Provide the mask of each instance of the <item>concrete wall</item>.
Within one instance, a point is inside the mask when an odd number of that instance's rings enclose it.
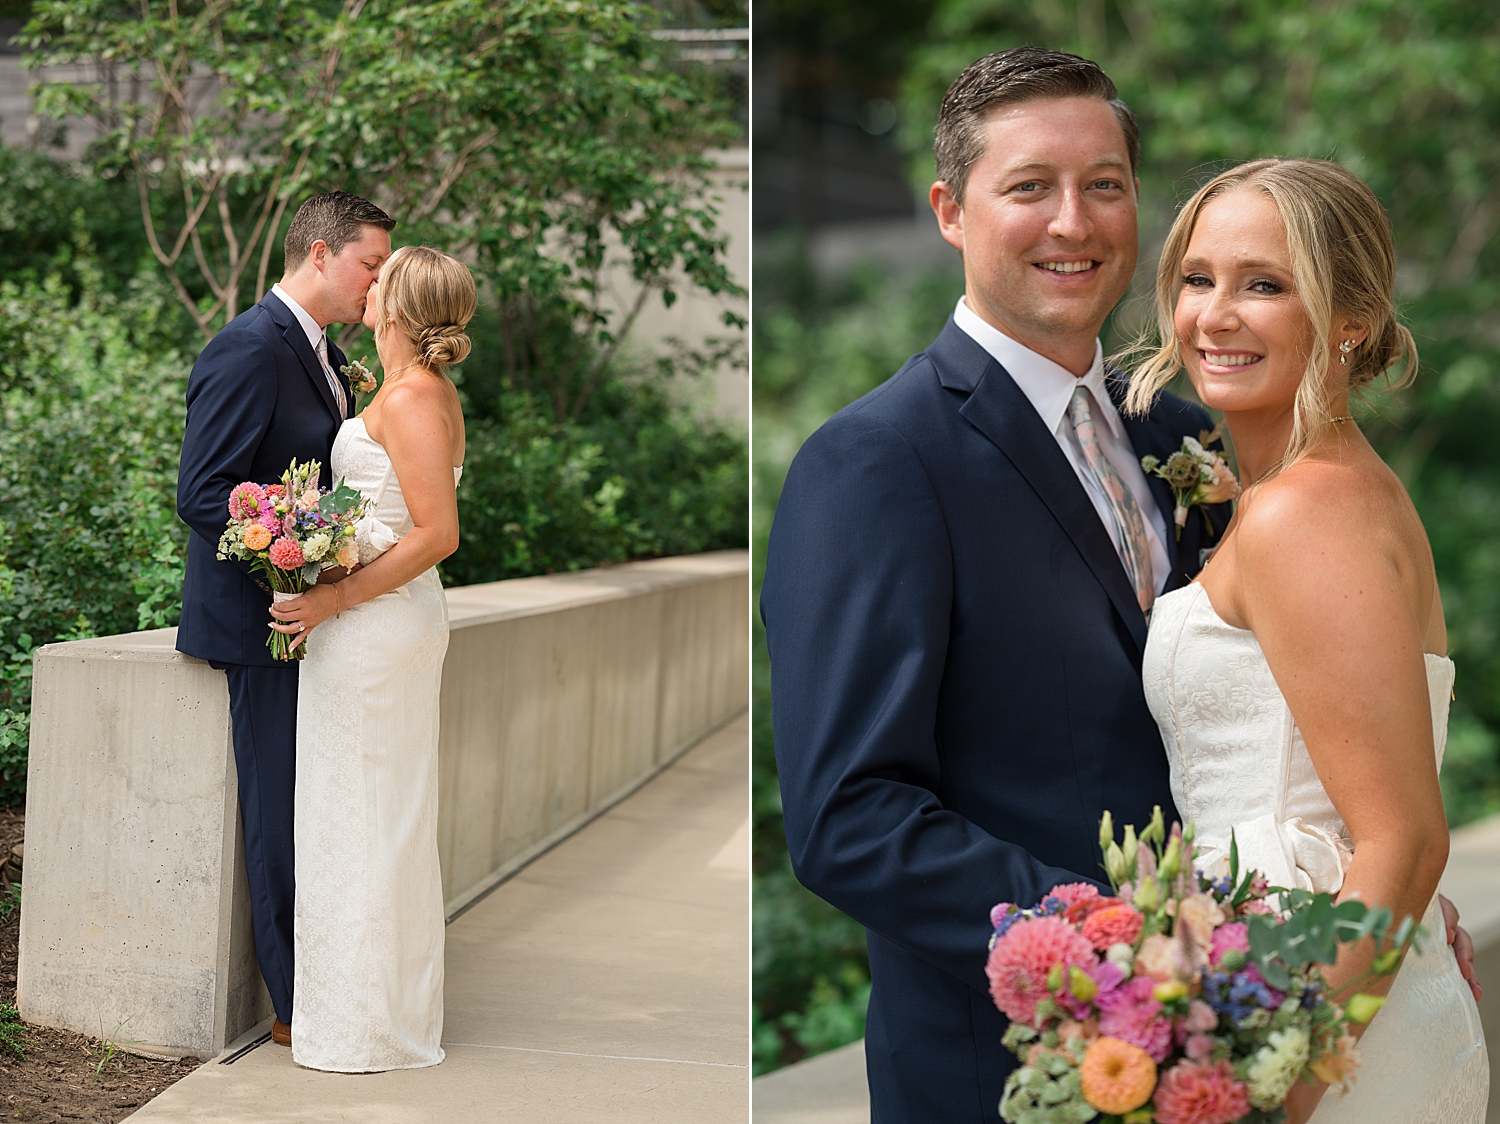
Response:
[[[175,629],[44,646],[36,656],[27,814],[27,887],[21,915],[18,1000],[24,1019],[207,1058],[271,1013],[253,952],[224,674],[173,650]],[[748,697],[748,554],[737,550],[448,590],[452,635],[441,688],[439,843],[445,900],[450,915],[648,778],[675,755],[743,709]]]

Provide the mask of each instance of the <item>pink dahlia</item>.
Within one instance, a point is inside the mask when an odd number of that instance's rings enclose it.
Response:
[[[266,504],[267,493],[261,486],[252,482],[243,482],[235,487],[231,492],[228,503],[229,515],[237,521],[253,518],[263,510]]]
[[[1049,971],[1056,965],[1062,965],[1064,970],[1074,965],[1087,969],[1094,965],[1095,959],[1092,947],[1072,926],[1055,917],[1040,917],[1018,921],[994,945],[985,964],[992,997],[998,1008],[1012,1020],[1035,1024],[1037,1003],[1048,995],[1046,982]]]
[[[1100,1033],[1136,1045],[1147,1052],[1157,1062],[1163,1061],[1171,1051],[1173,1034],[1171,1020],[1161,1015],[1162,1005],[1154,996],[1155,981],[1146,977],[1137,977],[1109,992],[1098,996],[1095,1002],[1100,1012]]]
[[[258,516],[259,524],[272,533],[278,535],[282,534],[282,522],[273,509],[269,505]]]
[[[268,555],[271,564],[283,570],[294,570],[303,567],[305,560],[300,545],[294,540],[287,538],[280,538],[271,544]]]
[[[1158,1124],[1231,1124],[1249,1113],[1250,1105],[1245,1086],[1234,1079],[1233,1069],[1227,1061],[1207,1062],[1185,1061],[1161,1073],[1154,1095],[1155,1117]]]
[[[1044,895],[1044,900],[1049,897],[1056,898],[1068,906],[1099,899],[1101,895],[1095,885],[1080,882],[1056,885]]]
[[[1131,905],[1122,903],[1095,910],[1084,920],[1081,931],[1083,936],[1090,941],[1094,948],[1102,952],[1118,942],[1133,945],[1139,936],[1144,920],[1143,915]]]
[[[1214,931],[1211,940],[1209,959],[1210,964],[1217,967],[1225,954],[1230,951],[1249,952],[1247,925],[1243,922],[1232,922],[1221,926]]]

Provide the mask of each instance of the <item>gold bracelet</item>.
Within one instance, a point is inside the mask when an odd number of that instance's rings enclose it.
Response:
[[[338,583],[335,583],[335,593],[336,619],[341,617],[341,592]]]

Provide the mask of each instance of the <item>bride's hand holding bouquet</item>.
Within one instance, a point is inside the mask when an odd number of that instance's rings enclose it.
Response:
[[[334,489],[319,489],[320,462],[310,461],[299,465],[294,459],[279,483],[267,485],[244,481],[232,490],[228,504],[230,519],[219,543],[217,557],[250,562],[252,570],[266,574],[275,602],[294,598],[315,587],[324,573],[341,569],[335,580],[357,566],[356,525],[365,513],[369,502],[356,490],[339,483]],[[272,624],[266,645],[277,660],[303,659],[302,635],[289,635]]]

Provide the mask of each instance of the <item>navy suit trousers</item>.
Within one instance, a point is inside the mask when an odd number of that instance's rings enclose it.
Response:
[[[290,1025],[293,1006],[294,900],[295,889],[293,832],[298,663],[274,667],[213,663],[227,674],[246,862],[257,958],[278,1019]]]

